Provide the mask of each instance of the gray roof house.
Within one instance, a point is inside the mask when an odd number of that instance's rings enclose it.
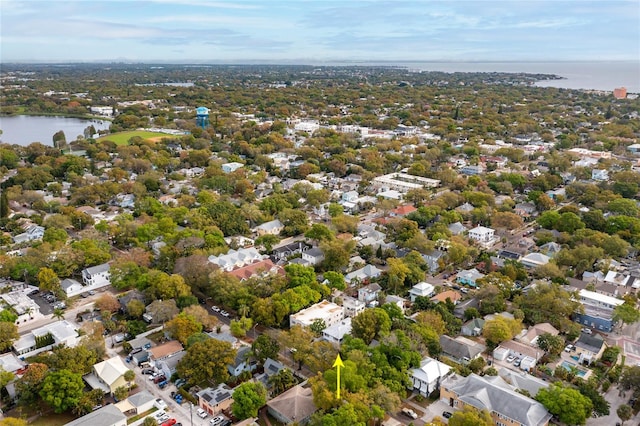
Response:
[[[145,412],[151,409],[155,401],[156,397],[148,392],[146,389],[142,391],[128,397],[127,399],[130,404],[134,407],[136,414],[140,414]]]
[[[243,371],[254,371],[257,366],[255,361],[252,361],[248,359],[251,349],[249,346],[241,346],[237,351],[233,364],[228,366],[228,370],[231,375],[236,377],[240,375]]]
[[[552,416],[542,404],[517,392],[516,389],[499,376],[487,376],[481,377],[474,374],[464,377],[454,374],[445,379],[441,385],[441,396],[449,401],[453,405],[460,407],[464,405],[469,405],[479,410],[487,410],[492,416],[494,420],[507,424],[517,424],[525,426],[540,426],[547,425]]]
[[[304,382],[288,390],[277,397],[271,400],[267,404],[268,412],[281,423],[288,424],[294,423],[303,424],[308,422],[312,414],[316,412],[317,408],[314,403],[311,387]]]
[[[448,228],[452,235],[459,235],[463,234],[466,230],[466,229],[463,224],[459,222],[456,222],[449,225]]]
[[[442,348],[442,354],[455,361],[461,363],[465,363],[481,355],[481,353],[487,348],[481,344],[460,336],[456,337],[455,339],[445,335],[441,335],[440,338],[440,344]]]
[[[127,426],[127,418],[115,405],[110,404],[66,424],[65,426]]]
[[[467,336],[479,336],[482,332],[484,325],[485,321],[480,318],[475,318],[470,320],[462,326],[461,330],[461,334]]]

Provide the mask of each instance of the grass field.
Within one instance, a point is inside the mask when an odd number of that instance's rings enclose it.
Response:
[[[125,131],[127,132],[122,132],[110,134],[99,138],[98,141],[109,140],[119,145],[127,145],[129,140],[133,137],[138,136],[144,139],[158,138],[167,137],[171,137],[173,136],[163,133],[144,131]]]

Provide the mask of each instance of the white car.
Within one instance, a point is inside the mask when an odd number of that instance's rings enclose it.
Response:
[[[583,333],[588,334],[592,334],[592,330],[588,328],[583,328],[582,331]]]
[[[418,417],[417,413],[413,410],[408,408],[403,408],[402,411],[402,413],[409,417],[413,419],[417,419]]]
[[[515,356],[511,355],[507,357],[506,360],[509,363],[513,362],[515,360]]]
[[[168,407],[167,406],[166,402],[162,399],[161,398],[157,398],[154,402],[154,406],[159,410],[163,410]]]
[[[207,413],[204,409],[200,408],[198,408],[197,411],[197,415],[201,418],[206,418],[208,414]]]
[[[211,309],[215,312],[220,312],[220,308],[219,307],[214,305],[214,306],[211,307]]]
[[[217,426],[221,424],[225,419],[225,417],[220,415],[217,416],[210,420],[210,425],[213,426]]]
[[[574,346],[572,344],[568,344],[564,349],[565,352],[569,352],[574,349]]]

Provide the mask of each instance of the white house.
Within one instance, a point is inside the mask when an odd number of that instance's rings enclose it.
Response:
[[[353,281],[358,280],[361,282],[363,282],[372,278],[378,278],[383,271],[372,265],[367,265],[362,268],[345,275],[345,282],[351,284]]]
[[[68,297],[78,292],[81,292],[83,288],[82,284],[77,281],[76,280],[67,278],[68,279],[65,279],[60,283],[61,287]]]
[[[609,179],[609,174],[608,170],[600,169],[592,169],[592,180],[601,181],[608,181]]]
[[[324,253],[319,247],[314,247],[306,251],[302,252],[302,259],[308,263],[306,264],[313,265],[317,265],[321,263],[324,259]]]
[[[366,309],[366,303],[362,301],[352,297],[344,295],[342,298],[342,304],[345,317],[355,317]]]
[[[318,319],[324,321],[326,327],[329,327],[341,321],[344,317],[344,311],[342,307],[334,303],[324,300],[320,302],[300,311],[297,313],[290,315],[290,326],[299,325],[306,327],[310,326]]]
[[[231,163],[226,163],[221,165],[223,173],[231,173],[238,169],[243,167],[245,165],[244,164],[236,162],[229,162]]]
[[[89,286],[97,286],[106,285],[110,284],[110,265],[107,263],[103,263],[105,264],[98,265],[84,269],[82,272],[82,277],[84,285]]]
[[[256,227],[254,230],[256,234],[260,236],[269,234],[270,235],[278,235],[283,230],[284,226],[278,219],[272,221],[266,222]]]
[[[439,383],[450,373],[451,369],[448,365],[434,359],[427,357],[421,361],[419,368],[412,369],[409,373],[412,383],[412,388],[417,391],[423,396],[427,396],[439,387]]]
[[[44,236],[45,228],[39,225],[31,224],[26,228],[24,233],[17,235],[13,237],[14,243],[19,243],[33,241],[37,240],[41,240]]]
[[[469,230],[468,234],[469,238],[478,242],[482,244],[492,244],[495,239],[495,230],[487,227],[482,226],[478,226],[470,230]]]
[[[63,344],[69,347],[75,347],[79,340],[79,335],[75,328],[67,321],[65,320],[55,322],[33,330],[28,333],[23,335],[17,340],[13,344],[14,351],[18,354],[26,358],[51,349],[54,346]]]
[[[223,270],[228,272],[234,269],[239,268],[264,259],[264,256],[259,253],[255,247],[248,248],[241,248],[237,250],[230,249],[226,254],[216,256],[212,255],[208,257],[208,261],[218,266]]]
[[[545,265],[550,262],[550,257],[542,253],[537,253],[533,252],[535,253],[530,253],[520,259],[520,263],[521,263],[526,267],[533,268]]]
[[[420,282],[412,287],[409,292],[411,302],[415,302],[417,297],[430,297],[434,294],[435,288],[433,285],[426,282]]]
[[[109,404],[95,411],[89,413],[77,419],[65,424],[65,426],[127,426],[127,417],[113,404]]]
[[[323,331],[323,338],[328,341],[335,344],[340,344],[345,336],[350,334],[352,328],[351,321],[352,321],[351,317],[348,317],[329,327],[326,327]]]

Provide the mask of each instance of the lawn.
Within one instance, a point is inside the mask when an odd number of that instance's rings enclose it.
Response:
[[[168,134],[156,132],[142,131],[127,131],[125,132],[120,132],[107,135],[99,138],[98,141],[110,140],[118,145],[127,145],[129,140],[133,137],[138,136],[144,139],[158,138],[165,137],[169,138],[173,136]]]

